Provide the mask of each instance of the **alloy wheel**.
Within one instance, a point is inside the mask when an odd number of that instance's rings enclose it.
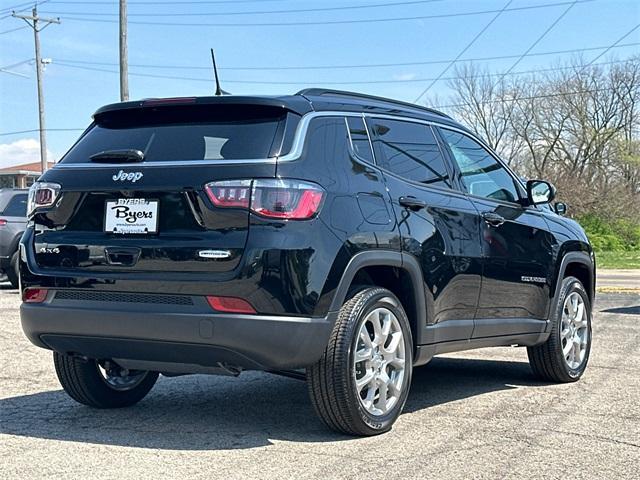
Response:
[[[575,291],[570,294],[566,298],[563,306],[560,330],[560,336],[562,347],[562,355],[567,365],[574,370],[579,368],[584,361],[586,355],[589,339],[588,313],[583,299],[581,295]]]
[[[146,371],[136,370],[130,370],[122,368],[110,362],[105,362],[104,365],[97,363],[97,368],[101,379],[112,389],[120,391],[125,391],[133,389],[143,381],[147,373]]]
[[[404,337],[400,323],[395,314],[386,308],[376,308],[368,314],[360,327],[356,340],[356,346],[353,356],[353,374],[356,392],[361,404],[369,414],[376,416],[382,416],[389,412],[398,402],[402,393],[406,376],[405,371],[405,363],[406,357]]]

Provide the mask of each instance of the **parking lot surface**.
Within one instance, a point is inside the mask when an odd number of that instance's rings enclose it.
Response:
[[[151,478],[294,478],[573,478],[638,478],[640,447],[640,294],[598,294],[595,310],[594,344],[589,368],[580,383],[565,385],[545,384],[532,379],[524,348],[497,348],[473,351],[437,358],[427,366],[416,369],[405,412],[390,433],[373,438],[355,439],[328,432],[314,415],[303,382],[262,373],[244,373],[238,378],[207,376],[161,377],[151,394],[137,406],[121,410],[101,411],[78,405],[68,398],[57,383],[50,352],[32,346],[24,337],[20,328],[18,294],[6,284],[0,284],[0,478],[99,478],[128,479]]]

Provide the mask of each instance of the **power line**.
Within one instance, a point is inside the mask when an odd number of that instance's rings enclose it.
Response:
[[[574,1],[563,11],[541,35],[537,37],[537,38],[529,47],[509,68],[505,73],[505,75],[510,73],[531,51],[538,45],[541,40],[545,38],[548,33],[559,23],[578,2]]]
[[[480,104],[487,104],[498,103],[515,102],[525,100],[533,100],[537,99],[558,97],[590,93],[595,93],[613,90],[612,86],[608,88],[585,90],[552,94],[523,97],[511,99],[501,99],[484,102],[480,102]],[[7,136],[19,134],[38,132],[40,129],[32,129],[28,130],[25,130],[0,133],[0,136]],[[46,131],[83,131],[87,128],[50,128]],[[443,105],[432,107],[437,109],[441,109],[465,106],[468,104],[449,104],[447,105]]]
[[[328,81],[318,82],[314,80],[308,81],[285,81],[241,80],[225,79],[225,83],[240,84],[273,85],[308,85],[314,83],[321,83],[325,85],[353,85],[376,84],[412,83],[438,80],[453,80],[459,78],[458,76],[444,77],[422,78],[400,80],[402,79],[378,80],[352,81]],[[211,78],[150,74],[146,73],[130,72],[129,75],[134,76],[152,78],[175,80],[184,80],[211,83]],[[58,61],[53,65],[83,70],[117,74],[119,70],[112,70],[103,68],[91,67],[80,65],[75,65],[62,61]],[[571,65],[562,67],[511,72],[509,75],[518,75],[566,70],[584,67]],[[617,60],[615,61],[603,62],[592,65],[594,66],[602,66],[628,62],[628,60]],[[481,74],[474,76],[474,78],[503,76],[502,72],[492,74]]]
[[[176,6],[177,3],[182,4],[227,4],[250,3],[262,3],[278,1],[277,2],[284,0],[181,0],[177,2],[173,0],[164,1],[152,0],[147,1],[141,0],[129,2],[133,5],[161,5]],[[112,1],[54,1],[48,0],[53,4],[93,5],[103,4],[104,5],[116,5],[118,0]],[[31,5],[33,1],[28,4]]]
[[[640,24],[637,24],[631,29],[612,44],[606,49],[589,62],[588,66],[592,64],[612,49],[618,46],[619,46],[620,42],[623,40],[640,27]]]
[[[442,60],[438,60],[415,62],[372,64],[339,65],[285,66],[259,66],[219,67],[219,70],[238,71],[316,70],[371,68],[413,66],[440,64],[450,63],[453,59],[446,59]],[[532,57],[583,52],[617,48],[622,48],[640,45],[640,42],[612,45],[566,50],[562,50],[533,53],[528,54],[527,57]],[[140,68],[161,69],[202,70],[210,71],[211,67],[207,66],[174,65],[134,64],[128,64],[132,67]],[[458,59],[459,62],[484,61],[498,60],[516,58],[522,55],[521,54]],[[89,65],[115,66],[119,63],[109,62],[99,62],[82,60],[66,59],[57,59],[60,62]]]
[[[267,10],[255,11],[215,12],[190,12],[160,13],[156,12],[142,13],[129,13],[129,16],[160,17],[182,17],[195,16],[199,17],[206,16],[232,16],[272,14],[304,13],[330,11],[358,10],[363,9],[402,6],[433,3],[445,0],[412,0],[407,1],[362,5],[352,5],[332,7],[322,7],[298,9]],[[117,13],[107,12],[42,12],[45,13],[63,15],[81,15],[104,16],[117,16]]]
[[[27,2],[12,6],[13,7],[5,7],[1,9],[0,10],[0,14],[11,12],[15,10],[25,9],[26,7],[30,7],[34,5],[34,3],[40,5],[44,4],[49,2],[51,0],[46,0],[38,1],[37,0],[33,1]]]
[[[615,87],[606,87],[606,88],[587,90],[583,90],[550,94],[504,99],[491,100],[477,103],[480,105],[485,105],[497,103],[517,102],[524,100],[534,100],[546,98],[551,98],[590,93],[596,93],[608,91],[613,91]],[[459,103],[457,104],[440,105],[431,108],[442,109],[468,106],[468,103]]]
[[[459,53],[440,73],[436,78],[432,80],[430,84],[415,98],[414,103],[417,103],[420,98],[428,92],[433,85],[437,83],[440,79],[458,60],[484,33],[497,19],[509,6],[513,0],[509,0],[500,11],[495,14],[492,18],[476,35]]]
[[[379,23],[400,21],[421,20],[444,18],[452,18],[496,13],[500,10],[485,10],[444,14],[438,14],[415,16],[368,19],[314,21],[280,22],[257,22],[235,23],[197,23],[175,22],[159,22],[131,21],[130,24],[163,26],[180,27],[184,26],[203,27],[257,27],[280,26],[299,26],[322,25],[356,24],[371,23]],[[566,5],[574,2],[564,1],[538,5],[533,5],[509,8],[504,11],[524,11]],[[116,23],[117,20],[80,17],[65,17],[61,14],[65,18],[72,21],[81,21],[103,23]],[[587,3],[595,0],[581,0],[577,3]]]
[[[7,136],[20,134],[29,133],[39,132],[41,129],[28,129],[30,130],[13,131],[0,133],[0,136]],[[53,131],[83,131],[87,128],[48,128],[44,130],[49,132]]]
[[[11,33],[17,31],[18,31],[29,28],[28,26],[22,26],[20,27],[19,27],[3,31],[0,31],[0,35],[5,34]]]

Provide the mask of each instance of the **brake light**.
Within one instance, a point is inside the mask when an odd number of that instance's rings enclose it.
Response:
[[[59,195],[61,187],[60,184],[40,182],[36,182],[31,187],[28,194],[27,211],[27,216],[31,216],[38,208],[48,207],[54,205]]]
[[[6,226],[8,223],[9,222],[5,219],[0,219],[0,227]]]
[[[196,103],[196,97],[170,97],[168,98],[156,98],[148,99],[143,101],[143,106],[158,106],[165,105],[188,104],[192,104]]]
[[[243,180],[212,182],[205,186],[205,190],[213,204],[218,207],[247,208],[258,215],[269,218],[292,220],[306,220],[314,217],[320,209],[325,193],[321,187],[310,182],[286,179],[258,179],[254,180]]]
[[[28,303],[41,303],[45,301],[48,293],[48,289],[32,288],[28,288],[23,291],[22,298],[23,302]]]
[[[234,313],[255,314],[256,312],[249,302],[241,298],[220,296],[206,296],[207,300],[211,308],[217,311],[221,312]]]

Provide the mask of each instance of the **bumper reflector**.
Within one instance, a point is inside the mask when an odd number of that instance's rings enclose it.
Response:
[[[23,291],[22,298],[23,302],[28,303],[40,303],[44,302],[46,298],[48,293],[47,289],[32,288],[28,288]]]
[[[211,308],[215,310],[215,311],[232,313],[255,314],[256,312],[249,302],[243,299],[235,297],[213,296],[206,296],[207,300]]]

